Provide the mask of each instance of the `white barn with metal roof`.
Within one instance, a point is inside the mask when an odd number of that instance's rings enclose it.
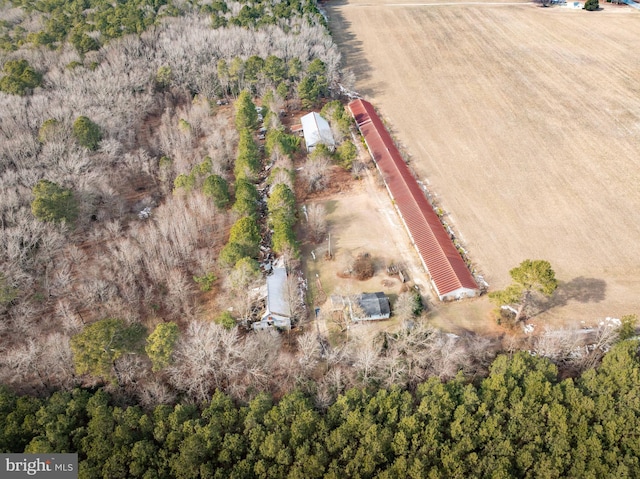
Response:
[[[301,121],[306,147],[308,152],[312,152],[315,147],[319,144],[325,144],[332,152],[335,148],[335,142],[329,123],[318,112],[312,112],[301,117]]]

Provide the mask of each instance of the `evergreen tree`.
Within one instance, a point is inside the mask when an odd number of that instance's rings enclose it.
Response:
[[[238,131],[248,130],[251,131],[256,129],[258,124],[258,115],[255,104],[253,102],[250,94],[247,90],[243,90],[238,97],[235,103],[235,121]]]
[[[97,150],[99,144],[102,139],[102,134],[99,126],[85,116],[80,116],[75,121],[73,125],[73,132],[76,139],[80,145],[85,147],[90,150]]]
[[[260,239],[259,231],[254,219],[251,217],[242,217],[234,223],[234,224],[231,228],[229,242],[241,245],[245,251],[245,256],[252,257],[257,255],[257,249]]]
[[[269,212],[269,216],[271,224],[282,223],[291,226],[295,223],[295,209],[296,201],[295,196],[289,186],[283,183],[278,183],[273,189],[267,201],[267,207]]]
[[[31,211],[38,220],[59,223],[64,222],[68,224],[73,224],[77,218],[78,212],[78,205],[73,193],[70,189],[64,188],[53,182],[46,180],[40,180],[33,188],[34,199],[31,204]]]
[[[284,81],[286,76],[286,66],[285,61],[275,55],[271,55],[266,58],[264,66],[264,73],[267,78],[274,84],[272,85],[277,85]]]
[[[300,137],[286,133],[280,129],[276,128],[275,129],[271,129],[267,132],[265,144],[265,148],[267,155],[271,155],[276,148],[280,148],[280,151],[286,155],[290,156],[299,148],[301,140]]]
[[[88,326],[80,333],[71,338],[71,348],[73,352],[75,368],[78,375],[87,374],[112,381],[116,379],[114,367],[116,360],[126,353],[133,353],[139,351],[144,333],[144,327],[138,323],[128,326],[120,319],[103,319]]]
[[[69,39],[71,44],[75,47],[76,51],[82,56],[90,51],[95,51],[100,49],[100,45],[97,40],[80,31],[76,31],[70,35]]]
[[[179,332],[177,324],[170,322],[168,323],[162,323],[158,324],[153,332],[149,336],[146,342],[145,351],[151,360],[153,365],[152,370],[155,372],[160,371],[170,364],[175,344],[178,338]]]
[[[585,10],[590,11],[595,11],[599,10],[599,0],[586,0],[584,7]]]
[[[238,153],[234,168],[234,172],[236,180],[243,179],[253,180],[256,178],[260,168],[260,154],[251,132],[246,128],[240,131],[240,137],[238,147]]]
[[[448,477],[481,478],[638,477],[640,473],[638,430],[640,426],[640,361],[637,341],[627,340],[616,344],[604,357],[601,367],[587,371],[575,379],[559,380],[557,368],[548,361],[525,352],[500,356],[493,362],[488,378],[470,383],[461,376],[445,382],[436,377],[426,380],[410,392],[398,388],[370,390],[354,388],[342,392],[326,410],[317,409],[309,396],[297,391],[286,394],[277,401],[261,392],[246,405],[237,405],[223,392],[217,390],[207,404],[160,405],[147,413],[137,406],[123,406],[103,390],[58,392],[42,399],[17,396],[0,386],[0,452],[78,452],[81,477],[213,477],[271,477],[312,478],[373,477],[392,479],[399,477]]]
[[[293,227],[294,227],[296,217],[295,202],[295,196],[287,184],[279,183],[274,187],[272,192],[267,201],[267,206],[269,213],[269,223],[273,229],[272,246],[276,252],[281,253],[288,249],[292,249],[297,253],[298,247]]]
[[[252,90],[255,90],[255,87],[259,80],[264,76],[263,72],[265,61],[260,57],[255,55],[248,58],[244,66],[244,78],[247,83],[252,87]]]
[[[357,150],[355,146],[351,140],[347,140],[342,142],[336,151],[336,155],[338,159],[339,165],[346,169],[350,170],[352,166],[353,162],[357,157]]]
[[[523,314],[525,308],[529,303],[531,298],[531,294],[536,291],[546,296],[551,296],[557,288],[558,284],[553,270],[549,262],[544,260],[525,260],[517,267],[512,269],[510,273],[513,283],[503,290],[492,292],[488,295],[498,306],[513,304],[518,304],[519,308],[516,314],[515,320],[519,321]]]
[[[242,216],[255,216],[258,204],[259,195],[256,187],[245,178],[241,178],[236,181],[235,188],[235,200],[233,210]]]
[[[19,60],[10,60],[5,63],[3,69],[4,76],[0,80],[0,90],[8,94],[21,95],[25,95],[31,90],[42,84],[42,75],[33,69],[25,59]]]
[[[202,190],[204,194],[212,199],[217,208],[226,208],[229,202],[229,193],[227,180],[218,175],[210,175],[205,180],[203,184]]]
[[[326,77],[326,66],[320,59],[314,59],[309,65],[305,76],[300,83],[298,87],[298,95],[304,108],[311,108],[317,103],[318,99],[327,95],[328,91],[328,81]]]

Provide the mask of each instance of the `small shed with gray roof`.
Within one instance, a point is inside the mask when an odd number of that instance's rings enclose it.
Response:
[[[350,316],[353,321],[366,321],[386,319],[390,318],[390,306],[388,297],[382,292],[377,292],[373,293],[363,293],[355,297],[355,308],[353,302],[350,303]]]
[[[353,296],[348,296],[332,295],[330,299],[331,313],[340,317],[350,319],[355,322],[362,321],[370,321],[390,318],[390,305],[388,297],[382,292],[376,292],[374,293],[364,293]]]

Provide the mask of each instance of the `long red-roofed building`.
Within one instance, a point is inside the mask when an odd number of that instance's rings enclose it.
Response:
[[[372,156],[384,180],[385,184],[425,268],[430,275],[433,288],[440,300],[450,300],[479,295],[480,291],[477,284],[440,220],[399,152],[386,128],[370,103],[360,98],[349,103],[349,108]]]

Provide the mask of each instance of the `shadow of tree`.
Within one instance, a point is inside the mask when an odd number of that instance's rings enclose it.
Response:
[[[597,303],[603,301],[606,296],[606,282],[601,279],[581,277],[580,276],[570,281],[560,283],[558,287],[552,296],[548,298],[540,297],[536,297],[532,305],[539,313],[547,311],[553,308],[564,306],[573,301],[581,303]]]
[[[352,28],[352,23],[342,14],[342,7],[348,6],[348,0],[338,0],[324,4],[328,17],[329,26],[333,40],[338,47],[343,57],[343,63],[354,75],[357,83],[361,84],[366,80],[371,79],[371,67],[367,59],[363,47],[363,43],[356,35]],[[357,92],[365,97],[372,96],[377,92],[384,90],[387,85],[383,82],[377,82],[366,90],[359,91]]]

